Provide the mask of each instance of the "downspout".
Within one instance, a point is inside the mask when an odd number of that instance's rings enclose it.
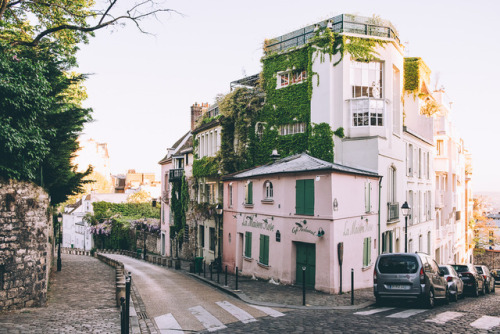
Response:
[[[381,196],[382,180],[383,176],[380,176],[379,179],[379,186],[378,205],[378,241],[379,241],[377,245],[378,249],[378,255],[380,255],[381,235],[381,224],[380,220],[381,208]]]

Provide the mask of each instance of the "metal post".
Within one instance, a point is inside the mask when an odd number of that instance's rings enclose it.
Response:
[[[146,262],[146,241],[145,226],[143,226],[143,253],[144,259]]]
[[[121,334],[125,334],[127,333],[125,330],[125,299],[124,297],[120,297],[120,310],[121,330]]]
[[[408,220],[408,216],[405,216],[405,253],[407,253],[407,248],[408,244],[407,239],[407,232]]]
[[[351,305],[354,305],[354,271],[355,270],[351,269]]]
[[[228,279],[227,272],[227,264],[225,267],[225,282],[224,286],[227,286],[227,277]]]
[[[61,271],[62,266],[61,255],[61,246],[60,233],[59,233],[58,250],[57,267],[57,271]]]
[[[342,295],[342,265],[340,265],[340,287],[339,294]]]
[[[235,279],[236,284],[235,286],[235,290],[238,290],[238,267],[236,267],[235,276],[236,274]]]
[[[302,288],[303,296],[303,306],[307,305],[306,304],[306,267],[304,266],[302,267],[303,273],[302,277],[303,283],[303,290]]]
[[[126,277],[126,289],[125,312],[125,323],[126,333],[128,334],[129,332],[130,309],[130,303],[131,283],[131,274],[129,271]]]
[[[204,278],[206,278],[206,261],[203,261],[203,270]]]
[[[220,284],[220,267],[221,266],[217,265],[217,283]]]
[[[212,262],[209,266],[210,272],[210,280],[213,280],[213,272],[212,271],[213,267]]]

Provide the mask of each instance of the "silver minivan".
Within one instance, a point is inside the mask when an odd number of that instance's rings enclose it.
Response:
[[[424,253],[389,253],[379,255],[375,264],[374,273],[374,294],[378,305],[389,299],[415,299],[421,301],[426,307],[431,308],[435,305],[436,298],[448,303],[449,297],[448,285],[443,273],[436,262],[428,255]]]

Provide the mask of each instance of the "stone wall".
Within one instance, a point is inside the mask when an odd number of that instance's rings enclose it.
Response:
[[[485,265],[489,267],[487,268],[494,269],[499,269],[500,267],[500,251],[496,250],[489,250],[479,251],[475,249],[474,252],[474,264],[477,265]]]
[[[147,252],[158,254],[160,253],[160,244],[161,238],[159,234],[153,233],[145,232],[146,236],[146,248]],[[136,248],[142,250],[144,246],[144,242],[143,231],[137,229],[136,234],[137,237],[136,242]]]
[[[49,199],[47,193],[41,188],[31,183],[12,181],[0,181],[0,310],[7,310],[33,306],[43,306],[46,302],[48,277],[50,270],[50,264],[52,260],[52,236],[52,223],[49,212]]]

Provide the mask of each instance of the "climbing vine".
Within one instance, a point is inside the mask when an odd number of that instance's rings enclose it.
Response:
[[[203,177],[216,177],[219,175],[219,171],[220,157],[204,157],[193,161],[193,167],[192,171],[194,177],[198,178]]]
[[[189,197],[188,184],[186,179],[184,175],[181,181],[176,181],[172,182],[172,188],[171,209],[173,213],[174,224],[171,228],[171,237],[176,233],[184,229],[186,224],[186,213],[188,209]],[[178,234],[182,236],[182,233]]]

